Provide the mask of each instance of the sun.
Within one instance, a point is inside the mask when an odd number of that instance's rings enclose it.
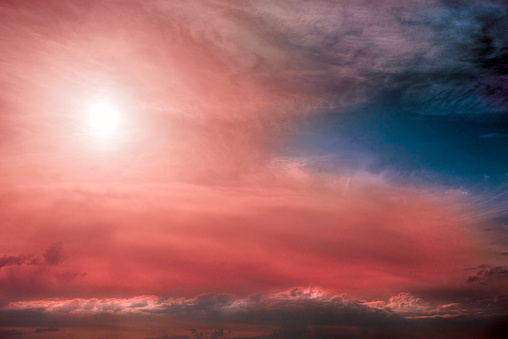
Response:
[[[104,101],[99,101],[90,105],[88,119],[88,123],[91,130],[93,134],[102,137],[108,137],[114,135],[121,123],[121,115],[119,109],[114,105],[108,102]]]

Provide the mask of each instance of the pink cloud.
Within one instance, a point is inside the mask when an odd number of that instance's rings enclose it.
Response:
[[[265,175],[265,183],[209,189],[202,186],[179,184],[156,185],[136,183],[114,184],[94,184],[94,188],[72,185],[29,187],[19,189],[3,202],[2,218],[5,222],[4,233],[11,237],[22,228],[25,235],[5,247],[6,253],[41,252],[51,243],[61,242],[65,248],[65,259],[54,267],[11,267],[0,270],[0,280],[17,296],[24,280],[47,287],[39,289],[32,285],[31,293],[49,296],[62,286],[68,295],[90,296],[150,293],[172,293],[187,295],[202,291],[227,290],[238,293],[246,293],[301,284],[318,284],[336,290],[366,293],[375,285],[377,292],[385,295],[401,288],[427,288],[462,283],[468,273],[462,269],[481,259],[482,243],[461,217],[458,198],[453,196],[439,198],[416,188],[385,185],[380,177],[335,178],[332,185],[327,177],[320,181],[289,176],[277,183]]]

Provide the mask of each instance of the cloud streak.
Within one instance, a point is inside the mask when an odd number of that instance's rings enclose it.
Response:
[[[17,266],[24,265],[33,265],[37,266],[42,265],[45,263],[50,266],[57,265],[62,262],[63,248],[63,243],[59,242],[50,245],[43,254],[44,261],[42,261],[40,257],[34,254],[22,255],[19,256],[7,255],[0,257],[0,269],[3,267],[17,265]]]

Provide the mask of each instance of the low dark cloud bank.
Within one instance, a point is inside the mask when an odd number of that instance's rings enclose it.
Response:
[[[241,298],[228,294],[210,294],[187,299],[179,298],[137,297],[133,299],[73,300],[65,302],[40,302],[33,306],[22,303],[14,304],[0,311],[0,327],[13,326],[20,328],[30,328],[41,326],[36,332],[56,331],[60,328],[79,331],[79,327],[90,327],[113,328],[119,323],[133,323],[138,328],[149,328],[151,320],[159,324],[167,322],[168,331],[179,329],[180,334],[152,338],[235,338],[239,328],[253,328],[262,334],[249,337],[256,338],[333,338],[339,336],[347,338],[391,337],[396,338],[457,338],[466,335],[472,338],[497,338],[508,333],[508,323],[502,313],[495,315],[485,313],[490,306],[484,303],[468,304],[427,301],[404,292],[385,301],[368,301],[331,294],[316,288],[294,288],[287,291],[274,294],[259,294]],[[185,328],[188,323],[199,325],[193,329]]]

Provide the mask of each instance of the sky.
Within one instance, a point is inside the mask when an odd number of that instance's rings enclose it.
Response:
[[[270,1],[64,0],[28,1],[1,0],[0,5],[0,331],[0,338],[151,339],[296,338],[504,338],[508,333],[508,3],[502,0]]]

